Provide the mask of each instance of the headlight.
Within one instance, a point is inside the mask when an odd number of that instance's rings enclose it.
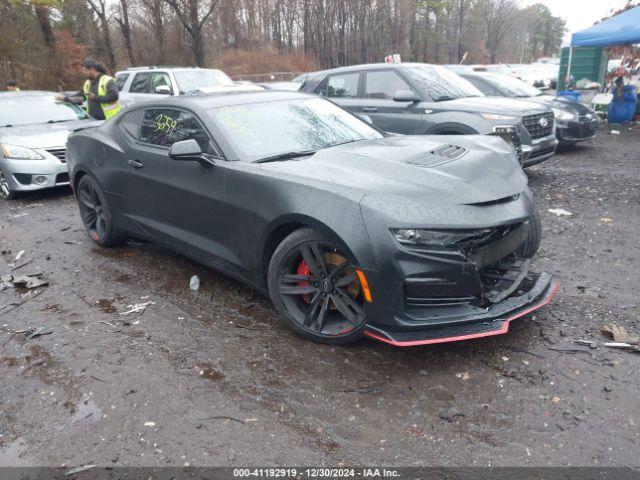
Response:
[[[575,115],[573,112],[566,110],[558,108],[552,108],[554,115],[557,119],[564,120],[570,120],[574,119]]]
[[[431,246],[435,248],[451,247],[462,242],[481,238],[494,232],[490,229],[454,231],[456,230],[441,230],[437,231],[417,229],[392,229],[391,231],[399,242],[406,245],[422,245]]]
[[[15,145],[4,144],[0,144],[1,149],[4,157],[14,159],[37,160],[45,158],[35,151],[29,148]]]
[[[503,121],[507,120],[508,121],[515,120],[519,117],[509,115],[505,115],[486,113],[481,113],[480,115],[485,119],[493,121]]]

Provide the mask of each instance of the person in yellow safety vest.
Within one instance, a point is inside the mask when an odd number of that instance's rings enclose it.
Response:
[[[102,64],[92,59],[85,59],[82,65],[83,75],[87,78],[83,85],[82,89],[72,95],[62,95],[55,97],[60,101],[70,102],[78,104],[84,104],[87,113],[92,117],[99,120],[104,120],[112,117],[123,109],[119,101],[119,90],[114,79],[106,74],[106,70]]]
[[[9,91],[19,92],[20,90],[16,81],[14,80],[10,80],[6,82],[6,90]]]

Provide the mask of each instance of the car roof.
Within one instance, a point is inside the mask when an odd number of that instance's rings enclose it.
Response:
[[[29,90],[23,90],[19,91],[12,91],[0,92],[0,98],[9,98],[30,97],[41,97],[48,96],[57,95],[58,93],[51,91]]]
[[[356,71],[386,69],[400,69],[414,67],[434,67],[447,68],[442,65],[424,63],[408,62],[401,63],[379,63],[363,64],[340,67],[313,72],[304,75],[307,76],[307,80],[332,73],[347,73],[352,71]]]
[[[157,104],[177,106],[189,106],[189,104],[206,109],[238,105],[247,104],[300,99],[317,98],[317,96],[293,91],[267,90],[246,90],[248,91],[219,92],[207,94],[187,95],[149,102],[139,103],[140,106],[144,105],[148,107],[153,104]]]
[[[502,75],[502,74],[494,72],[480,71],[470,71],[468,72],[462,72],[457,74],[463,77],[469,76],[472,77],[494,77],[497,75]]]
[[[222,70],[214,68],[187,67],[175,66],[142,66],[140,67],[132,67],[122,70],[116,72],[115,75],[127,73],[132,73],[152,71],[189,71],[196,70],[210,71],[210,70],[222,72]]]

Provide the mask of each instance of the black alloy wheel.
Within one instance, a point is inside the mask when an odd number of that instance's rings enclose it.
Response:
[[[367,313],[367,302],[363,286],[357,268],[344,252],[333,242],[312,229],[301,229],[288,236],[276,250],[270,263],[268,275],[269,290],[272,300],[278,311],[292,329],[302,335],[315,341],[332,344],[340,344],[350,342],[362,337]]]
[[[78,183],[76,195],[81,217],[86,231],[90,238],[95,242],[104,247],[111,246],[122,242],[122,238],[118,232],[114,229],[112,219],[111,212],[104,195],[98,183],[88,174],[82,177]]]

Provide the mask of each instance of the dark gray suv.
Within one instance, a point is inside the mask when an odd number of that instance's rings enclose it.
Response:
[[[405,134],[482,134],[499,135],[513,143],[524,168],[539,163],[554,155],[557,145],[553,111],[547,106],[516,99],[486,97],[467,80],[441,66],[415,63],[396,64],[373,64],[345,67],[308,74],[300,91],[317,94],[331,100],[355,114],[364,114],[370,117],[374,125],[384,131]]]

